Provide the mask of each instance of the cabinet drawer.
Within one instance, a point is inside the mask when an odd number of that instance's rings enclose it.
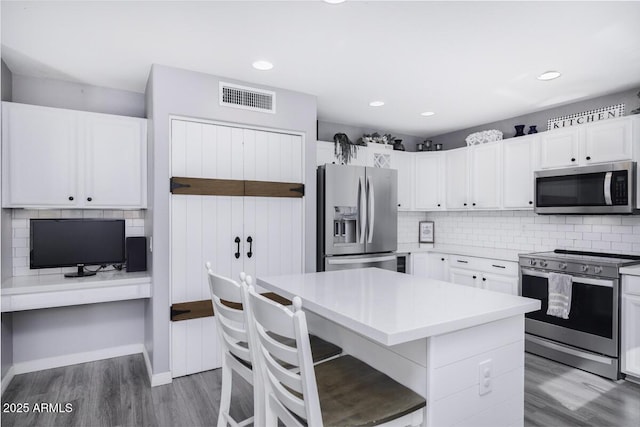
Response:
[[[478,270],[478,263],[479,259],[474,257],[455,255],[450,255],[449,257],[450,267],[455,268],[471,269]]]
[[[640,295],[640,277],[636,276],[627,275],[623,275],[622,286],[622,292],[626,294],[635,295]]]
[[[477,264],[478,268],[484,272],[503,275],[512,276],[516,276],[519,274],[518,265],[516,262],[505,261],[499,260],[489,259],[481,258],[483,259],[478,259]]]

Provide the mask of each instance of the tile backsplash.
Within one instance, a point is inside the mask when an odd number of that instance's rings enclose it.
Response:
[[[13,275],[20,276],[46,274],[57,274],[76,271],[75,267],[65,268],[29,269],[29,219],[34,218],[96,218],[125,219],[125,236],[144,236],[145,211],[141,210],[62,210],[58,209],[42,210],[14,209],[12,213],[12,225]]]
[[[398,244],[418,244],[419,236],[418,234],[419,230],[419,221],[431,220],[428,217],[428,212],[398,212]]]
[[[424,218],[435,222],[435,244],[507,249],[525,252],[567,249],[601,252],[640,254],[640,216],[592,215],[588,216],[538,215],[530,211],[476,211],[472,212],[432,212],[424,213]],[[404,219],[399,227],[399,241],[405,232],[404,228],[409,219]],[[417,231],[414,231],[415,237],[413,241],[417,242]]]

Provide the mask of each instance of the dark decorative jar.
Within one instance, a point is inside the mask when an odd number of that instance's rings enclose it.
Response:
[[[537,125],[531,125],[529,128],[528,134],[533,134],[538,133],[537,128],[536,130]]]
[[[524,133],[524,129],[525,125],[515,125],[516,135],[515,133],[514,137],[522,136],[526,135]]]
[[[405,151],[405,148],[403,144],[402,145],[402,140],[398,139],[395,139],[393,145],[393,150],[401,151]]]

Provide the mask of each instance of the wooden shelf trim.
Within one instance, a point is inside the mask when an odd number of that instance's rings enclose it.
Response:
[[[202,300],[172,304],[170,313],[171,321],[179,321],[213,316],[214,313],[211,299],[206,300]],[[279,295],[272,292],[261,293],[265,297],[280,304],[287,306],[292,304],[291,301]],[[237,309],[242,309],[242,304],[223,301],[224,304]]]
[[[260,197],[280,197],[299,198],[304,196],[304,184],[300,183],[292,183],[261,181],[235,180],[177,177],[176,177],[170,178],[170,191],[172,194],[195,195],[243,196]]]

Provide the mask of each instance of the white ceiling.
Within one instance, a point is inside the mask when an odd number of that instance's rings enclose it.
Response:
[[[19,2],[2,1],[2,56],[12,73],[61,79],[143,93],[151,64],[157,63],[313,94],[318,97],[318,118],[322,120],[420,136],[431,136],[609,93],[640,87],[640,2],[445,2],[349,1],[337,6],[318,1],[290,2],[152,2],[73,2],[69,1]],[[548,83],[534,78],[546,70],[560,70],[564,76]],[[268,72],[253,70],[252,61],[265,58],[276,65]],[[384,100],[386,105],[375,109],[367,105],[371,100]],[[424,110],[437,112],[432,118],[418,115]]]

